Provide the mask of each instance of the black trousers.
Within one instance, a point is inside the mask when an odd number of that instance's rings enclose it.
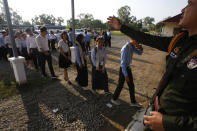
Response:
[[[55,39],[51,39],[50,41],[51,47],[52,50],[56,50],[55,46],[56,40]]]
[[[39,65],[41,68],[40,58],[39,53],[37,48],[30,48],[30,51],[31,57],[33,61],[35,68],[38,70]]]
[[[87,52],[90,51],[90,42],[86,42],[85,45],[86,43],[86,50]]]
[[[7,47],[6,49],[3,45],[3,47],[0,47],[0,60],[3,59],[7,60]]]
[[[129,88],[130,95],[130,99],[132,103],[135,103],[136,102],[135,95],[135,89],[133,79],[132,73],[130,67],[128,67],[127,70],[128,75],[130,82],[128,83],[127,84]],[[113,95],[113,99],[116,100],[117,100],[119,96],[124,85],[125,79],[125,77],[122,72],[122,68],[120,66],[119,76],[119,80],[118,85]]]
[[[111,46],[111,37],[108,37],[108,42],[110,48]]]
[[[50,53],[49,51],[49,55],[46,56],[45,54],[40,52],[41,67],[42,73],[45,77],[46,75],[45,68],[46,60],[48,64],[48,65],[51,75],[51,76],[55,76],[55,75],[52,63],[52,58]]]
[[[13,53],[12,48],[8,48],[9,56],[9,57],[13,57]]]

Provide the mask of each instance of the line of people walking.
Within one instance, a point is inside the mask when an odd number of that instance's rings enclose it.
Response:
[[[107,55],[106,46],[111,47],[111,42],[109,44],[109,38],[111,40],[111,33],[109,29],[108,32],[100,32],[100,34],[94,35],[95,39],[95,42],[91,50],[91,39],[89,35],[88,35],[86,30],[83,34],[78,34],[76,38],[75,49],[75,56],[76,62],[75,62],[77,73],[75,80],[79,85],[85,89],[88,85],[88,70],[87,63],[89,58],[92,65],[92,72],[91,76],[92,90],[91,88],[92,93],[96,94],[98,90],[104,90],[106,95],[110,94],[108,84],[108,77],[107,70],[105,66],[107,62]],[[51,74],[51,78],[55,79],[56,77],[53,67],[49,41],[52,39],[52,47],[51,45],[52,51],[56,50],[55,45],[55,35],[50,31],[50,40],[48,37],[48,32],[46,27],[40,27],[40,34],[36,35],[31,29],[27,29],[25,33],[17,32],[15,40],[18,54],[25,57],[27,67],[36,71],[41,71],[43,77],[48,77],[48,76],[45,70],[46,66],[45,65],[47,61],[47,63]],[[141,104],[136,102],[135,95],[135,88],[133,80],[132,72],[131,71],[130,64],[132,60],[133,53],[142,54],[143,50],[142,46],[136,41],[132,41],[123,46],[121,53],[121,59],[119,75],[119,79],[117,87],[111,100],[112,103],[116,105],[120,105],[118,98],[124,85],[125,79],[129,88],[131,102],[131,106],[141,107]],[[72,83],[69,78],[68,69],[72,63],[71,60],[71,55],[70,42],[71,38],[70,32],[63,31],[60,35],[58,43],[59,58],[59,67],[64,69],[64,79],[70,86]],[[9,43],[6,43],[6,37],[5,40],[5,45],[10,45],[9,37],[4,34],[1,40],[6,36]]]

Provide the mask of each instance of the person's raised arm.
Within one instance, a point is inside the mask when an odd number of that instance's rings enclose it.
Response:
[[[168,51],[168,47],[172,39],[172,37],[163,37],[150,35],[136,30],[132,28],[125,25],[122,25],[119,20],[119,19],[113,16],[114,17],[109,17],[108,19],[109,25],[115,29],[119,30],[123,33],[135,40],[138,41],[138,42],[151,47],[159,49],[159,50],[167,52]]]

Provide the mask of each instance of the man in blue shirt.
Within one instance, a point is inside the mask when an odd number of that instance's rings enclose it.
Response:
[[[88,52],[90,49],[90,44],[91,38],[90,37],[87,33],[87,31],[85,31],[84,39],[86,48],[86,52]]]
[[[120,102],[117,100],[120,94],[124,84],[124,83],[126,79],[127,84],[129,87],[130,96],[131,102],[131,106],[141,107],[141,104],[136,102],[135,96],[135,92],[133,78],[131,70],[130,65],[132,61],[133,53],[135,53],[139,55],[142,55],[143,51],[143,49],[141,45],[139,45],[137,41],[133,40],[122,47],[121,52],[121,61],[119,75],[119,82],[117,87],[113,95],[113,98],[111,100],[112,103],[116,105],[120,105]]]
[[[73,45],[72,41],[73,43],[72,32],[72,28],[70,28],[68,33],[69,41],[69,46],[72,46]]]
[[[6,31],[2,31],[2,36],[0,36],[0,60],[3,59],[7,60],[7,50],[5,42],[5,38],[7,34]]]

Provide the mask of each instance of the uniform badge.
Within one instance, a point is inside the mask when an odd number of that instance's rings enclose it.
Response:
[[[172,58],[177,58],[177,54],[176,54],[173,52],[171,52],[170,55]]]
[[[193,57],[188,63],[187,66],[190,70],[191,69],[197,68],[197,56]]]
[[[174,49],[174,53],[177,54],[180,48],[181,47],[177,47]]]
[[[170,55],[172,58],[177,58],[177,54],[180,48],[181,47],[177,47],[174,49],[175,50],[171,52]]]

